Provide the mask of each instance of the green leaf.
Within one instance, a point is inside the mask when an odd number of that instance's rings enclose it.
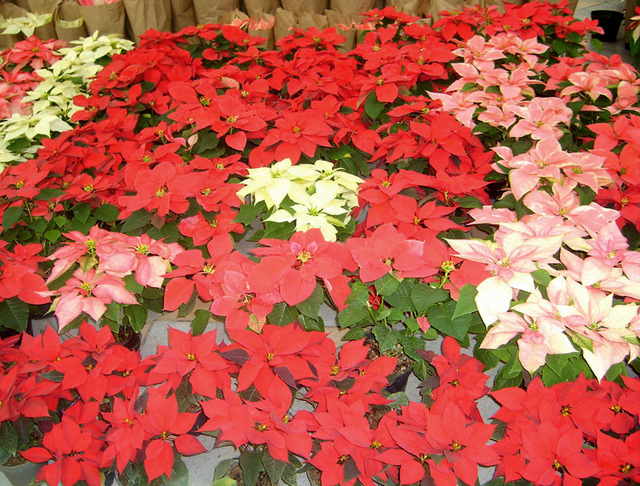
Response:
[[[340,311],[338,315],[338,322],[341,328],[349,327],[366,320],[370,320],[371,318],[367,305],[359,301],[355,301],[346,308]]]
[[[302,314],[298,316],[298,320],[302,326],[306,331],[315,331],[324,332],[325,330],[324,322],[322,318],[318,316],[318,319],[313,319]]]
[[[395,277],[391,274],[387,273],[375,281],[374,285],[378,294],[386,297],[393,294],[399,287],[401,282]]]
[[[460,293],[452,318],[456,318],[460,316],[466,315],[471,313],[477,311],[477,306],[475,300],[475,298],[478,292],[476,287],[470,284],[466,284],[460,289]]]
[[[259,203],[253,204],[244,204],[240,205],[238,213],[233,221],[244,225],[248,225],[252,223],[258,216],[266,211],[266,206],[264,202],[260,201]]]
[[[142,228],[150,222],[152,214],[144,209],[140,209],[132,213],[125,221],[121,229],[122,233],[129,233],[133,232]]]
[[[81,203],[74,206],[73,211],[74,217],[78,219],[82,223],[86,223],[91,213],[91,205],[87,203]]]
[[[308,298],[301,302],[295,305],[299,312],[305,316],[309,317],[313,319],[317,319],[319,314],[320,307],[324,299],[324,295],[322,287],[318,284],[317,284],[313,292]]]
[[[400,333],[392,329],[386,325],[382,323],[378,323],[373,326],[372,331],[379,345],[380,352],[384,353],[385,352],[395,348],[400,341]]]
[[[221,479],[226,477],[228,472],[230,469],[234,459],[226,459],[219,462],[216,467],[214,471],[214,481]]]
[[[195,336],[203,334],[212,316],[211,312],[207,310],[199,309],[195,311],[195,316],[191,322],[192,335]]]
[[[483,205],[481,201],[474,197],[470,196],[460,197],[456,198],[456,202],[458,203],[460,207],[465,208],[482,208]]]
[[[246,450],[241,453],[239,460],[239,463],[242,470],[243,478],[246,486],[254,486],[258,479],[261,469],[262,464],[260,451]]]
[[[274,459],[266,450],[262,457],[262,463],[266,471],[270,481],[273,485],[277,484],[280,480],[287,464],[286,462]]]
[[[134,275],[131,274],[124,277],[125,289],[136,294],[141,295],[144,290],[144,286],[137,282]]]
[[[430,307],[427,311],[427,317],[431,326],[440,332],[450,336],[459,341],[464,340],[467,336],[472,320],[470,315],[459,316],[454,319],[451,318],[456,304],[453,300],[445,304],[441,304]]]
[[[129,323],[135,332],[140,332],[146,323],[148,316],[148,311],[146,307],[142,305],[126,305],[124,308],[124,312],[129,321]]]
[[[51,229],[47,231],[43,234],[44,238],[52,243],[56,243],[60,238],[62,236],[62,232],[60,230],[56,229]]]
[[[416,285],[412,290],[411,295],[411,299],[418,314],[423,314],[430,307],[439,302],[445,301],[451,297],[447,290],[433,287],[421,282]]]
[[[16,331],[21,332],[26,331],[29,317],[29,305],[16,297],[13,297],[0,302],[0,327],[10,328]]]
[[[532,276],[535,282],[542,286],[547,287],[551,281],[552,279],[549,273],[545,270],[540,269],[531,273]]]
[[[408,330],[413,333],[417,332],[420,328],[416,318],[412,317],[410,317],[405,320],[405,324]]]
[[[415,280],[411,279],[403,279],[397,289],[394,293],[385,297],[386,301],[392,306],[407,311],[413,310],[413,302],[411,298],[411,294],[413,289],[416,284]]]
[[[23,204],[18,206],[13,206],[6,209],[3,216],[2,223],[3,231],[7,231],[20,219],[23,214],[24,210]]]
[[[512,376],[506,376],[504,372],[503,373],[504,368],[501,368],[498,372],[494,380],[493,390],[496,390],[509,387],[517,387],[522,383],[523,379],[521,374],[516,375]]]
[[[410,358],[415,361],[418,361],[422,359],[417,352],[418,349],[424,349],[424,340],[414,336],[401,336],[401,342],[404,353]]]
[[[113,301],[112,303],[106,305],[107,309],[103,315],[103,318],[118,322],[120,321],[121,311],[122,305]]]
[[[468,82],[462,87],[461,92],[468,92],[476,90],[478,87],[478,85],[476,83],[472,82]]]
[[[567,328],[565,331],[568,336],[574,344],[581,348],[587,349],[593,353],[593,344],[592,340],[578,333]]]
[[[298,472],[296,468],[293,464],[286,464],[282,474],[281,478],[287,485],[292,486],[297,486],[297,478]]]
[[[391,394],[386,397],[387,399],[392,400],[392,403],[386,405],[392,408],[398,408],[402,406],[408,406],[410,402],[408,396],[403,392],[397,392]]]
[[[580,205],[588,205],[592,203],[595,199],[597,193],[590,188],[582,185],[577,185],[574,189],[579,194]]]
[[[110,204],[104,204],[100,206],[93,212],[93,216],[99,221],[106,222],[112,222],[117,220],[120,213],[119,209],[115,206]]]
[[[267,317],[268,323],[279,326],[284,326],[289,324],[293,322],[297,318],[298,314],[294,308],[289,306],[285,302],[280,302],[275,304],[272,311]]]
[[[357,327],[350,330],[343,336],[343,340],[348,341],[363,339],[366,337],[366,333],[363,327]]]
[[[617,363],[611,366],[607,372],[606,371],[605,378],[609,381],[616,381],[622,384],[620,376],[627,376],[626,366],[624,362],[620,362],[622,363]]]
[[[371,91],[368,96],[364,106],[365,113],[373,120],[379,119],[378,118],[385,108],[385,104],[379,101],[378,100],[375,94],[375,91]]]
[[[570,44],[562,40],[558,39],[555,39],[551,44],[552,49],[559,54],[563,54],[569,51],[570,47],[571,47]]]
[[[18,448],[19,441],[19,437],[17,432],[15,428],[7,421],[5,421],[0,428],[0,447],[5,451],[11,456],[16,455]]]
[[[189,486],[190,482],[189,477],[189,471],[186,465],[180,457],[181,456],[176,456],[175,458],[170,480],[165,480],[165,484],[168,486]]]
[[[214,480],[212,486],[237,486],[237,481],[229,477],[225,477]]]

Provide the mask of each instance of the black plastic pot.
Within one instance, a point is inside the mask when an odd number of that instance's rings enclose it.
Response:
[[[597,20],[599,26],[604,30],[604,34],[593,34],[592,37],[604,42],[615,42],[617,39],[619,29],[625,15],[622,12],[606,10],[596,10],[591,12],[591,20]]]

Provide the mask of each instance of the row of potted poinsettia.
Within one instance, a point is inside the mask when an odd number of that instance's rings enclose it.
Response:
[[[206,26],[172,34],[149,32],[136,49],[112,56],[83,95],[74,98],[73,129],[52,138],[16,136],[11,145],[25,160],[9,164],[0,176],[3,233],[0,316],[4,325],[24,329],[31,309],[51,304],[61,331],[76,329],[89,317],[114,331],[143,328],[151,311],[188,313],[198,300],[207,306],[196,311],[189,336],[172,330],[170,346],[145,360],[113,343],[106,329],[98,334],[84,323],[78,336],[63,343],[52,333],[3,342],[3,390],[15,398],[2,421],[7,453],[16,453],[27,424],[38,424],[44,438],[24,453],[28,459],[48,463],[38,476],[50,484],[94,483],[111,470],[132,480],[167,482],[185,472],[173,455],[201,452],[198,434],[211,434],[238,447],[245,483],[254,484],[261,469],[274,481],[293,482],[294,472],[305,463],[321,471],[323,484],[414,483],[430,477],[439,484],[474,483],[479,465],[496,466],[497,481],[523,479],[539,485],[595,477],[606,483],[638,479],[638,380],[623,377],[638,355],[638,277],[637,72],[619,60],[586,52],[581,43],[593,24],[573,20],[562,7],[533,3],[505,10],[473,8],[446,15],[432,28],[391,8],[366,14],[361,42],[351,53],[339,54],[336,31],[298,31],[281,41],[277,51],[265,51],[238,26]],[[398,356],[424,385],[421,405],[384,391],[396,362]],[[347,341],[339,354],[323,334],[322,305],[334,308]],[[490,393],[502,406],[495,419],[508,424],[503,434],[479,415],[475,401]],[[217,345],[214,334],[203,332],[211,317],[224,321],[231,342]],[[444,335],[444,359],[425,352],[425,343]],[[14,64],[18,71],[31,71],[41,52]],[[490,392],[483,369],[500,366]],[[85,451],[63,446],[62,437],[76,437]],[[366,336],[383,357],[367,360]],[[308,404],[305,412],[291,412],[294,397]],[[57,354],[35,359],[31,347]],[[476,358],[460,357],[460,345],[470,349]],[[23,149],[41,143],[38,153]]]
[[[461,353],[454,338],[445,337],[442,355],[427,357],[436,370],[426,403],[390,399],[383,391],[396,364],[395,357],[367,358],[369,347],[360,340],[346,343],[337,352],[335,342],[319,331],[307,331],[293,324],[282,326],[266,325],[260,334],[245,329],[231,332],[232,344],[219,344],[214,330],[196,336],[170,328],[168,345],[142,360],[140,354],[116,343],[110,330],[83,323],[78,335],[62,342],[51,328],[35,338],[25,333],[18,348],[14,337],[2,341],[2,364],[11,368],[1,379],[3,447],[12,442],[15,452],[35,426],[42,433],[41,444],[20,451],[23,457],[36,463],[45,463],[37,477],[49,484],[103,484],[105,471],[115,470],[132,485],[161,478],[185,481],[185,467],[178,455],[193,455],[206,451],[199,438],[212,434],[219,442],[229,441],[242,451],[239,457],[245,482],[254,483],[262,469],[273,485],[281,480],[294,485],[297,471],[305,461],[322,472],[322,484],[372,484],[376,481],[409,484],[420,482],[427,475],[437,484],[476,484],[479,466],[497,466],[497,476],[509,481],[524,478],[535,484],[552,484],[556,476],[580,484],[582,478],[597,477],[607,485],[637,478],[637,460],[640,380],[624,377],[624,387],[614,382],[584,379],[547,387],[536,377],[526,388],[510,387],[490,393],[501,406],[491,423],[484,422],[476,402],[490,391],[481,361]],[[291,403],[295,397],[314,407],[291,413]],[[498,423],[503,436],[490,444]]]

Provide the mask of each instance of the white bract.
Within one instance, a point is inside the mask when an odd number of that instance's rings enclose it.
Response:
[[[288,158],[268,167],[249,169],[247,178],[242,183],[246,186],[236,193],[242,200],[249,196],[254,204],[264,201],[271,214],[264,220],[268,222],[296,222],[296,231],[305,231],[312,228],[319,228],[328,241],[336,241],[337,228],[345,226],[350,220],[350,211],[358,205],[357,193],[358,187],[362,181],[359,177],[346,173],[327,161],[319,160],[312,164],[299,164],[294,166]]]

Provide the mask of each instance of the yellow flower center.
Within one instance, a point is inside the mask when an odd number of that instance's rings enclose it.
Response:
[[[299,261],[303,264],[307,263],[311,258],[312,260],[312,254],[306,250],[301,250],[297,256],[297,260]]]
[[[90,192],[94,190],[94,186],[90,184],[83,186],[83,190],[86,192]]]
[[[199,99],[200,102],[202,106],[209,106],[210,104],[210,99],[204,96],[200,96]]]
[[[213,265],[209,264],[205,264],[203,267],[202,271],[207,274],[212,274],[215,272],[215,268]]]
[[[464,447],[458,441],[454,441],[450,446],[452,451],[455,452],[459,452]]]

